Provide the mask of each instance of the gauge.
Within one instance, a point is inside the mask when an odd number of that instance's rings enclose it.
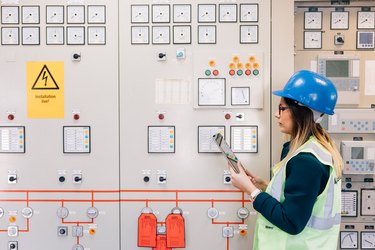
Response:
[[[248,87],[232,87],[231,91],[233,92],[231,94],[232,98],[232,105],[250,105],[250,88]]]
[[[240,4],[240,22],[258,22],[258,4]]]
[[[152,29],[152,43],[155,44],[169,44],[170,42],[170,27],[168,26],[153,26]]]
[[[101,26],[99,27],[97,27],[91,26],[87,28],[88,30],[88,44],[91,45],[105,45],[106,43],[106,28]]]
[[[355,231],[350,232],[346,231],[341,231],[340,234],[340,248],[343,249],[358,249],[358,232],[353,232]]]
[[[225,104],[225,79],[220,78],[210,79],[204,78],[206,79],[198,79],[198,105],[201,106],[224,106]]]
[[[304,34],[304,49],[321,49],[322,47],[322,32],[318,31],[305,31]]]
[[[375,232],[361,232],[361,249],[375,249]]]
[[[241,44],[245,44],[258,43],[258,25],[241,25],[240,28],[240,42]]]
[[[4,45],[19,45],[19,28],[17,27],[2,27],[2,31],[1,44]]]
[[[214,4],[198,4],[198,22],[201,23],[212,23],[216,22],[216,5]]]
[[[22,6],[22,23],[25,24],[39,24],[40,20],[39,10],[39,6]]]
[[[19,22],[19,7],[17,6],[2,6],[1,9],[1,23],[4,24],[18,24]]]
[[[67,23],[70,24],[84,24],[85,22],[85,6],[81,5],[69,5],[71,6],[67,6]]]
[[[64,22],[64,6],[60,5],[49,5],[51,6],[46,6],[46,23],[49,24],[63,24]]]
[[[210,26],[198,26],[198,44],[215,44],[216,42],[216,26],[214,25]]]
[[[104,5],[91,5],[87,6],[87,22],[90,24],[105,24],[106,22],[106,9]]]
[[[22,27],[22,44],[25,45],[39,45],[40,43],[40,28],[38,27]]]
[[[189,4],[177,4],[173,5],[173,22],[178,23],[190,23],[191,21],[191,5]]]
[[[46,44],[49,45],[63,45],[64,43],[64,27],[46,27]]]
[[[322,12],[320,11],[316,11],[312,12],[304,12],[304,29],[308,30],[315,29],[322,29]]]
[[[149,44],[149,27],[147,26],[132,26],[131,29],[131,44]]]
[[[375,27],[375,12],[373,11],[358,11],[357,14],[357,28],[360,29],[374,29]]]
[[[191,26],[173,26],[173,43],[176,44],[191,44]]]
[[[162,4],[158,5],[154,4],[156,5],[152,5],[152,22],[155,23],[169,23],[170,21],[170,5]]]
[[[67,44],[70,45],[84,45],[85,43],[85,27],[67,27]]]
[[[149,6],[147,5],[131,5],[131,22],[134,23],[148,23],[149,21]]]
[[[237,22],[237,5],[235,4],[219,4],[219,22]]]
[[[342,29],[347,30],[349,27],[349,12],[347,11],[332,11],[331,14],[331,29],[334,30],[340,30]]]

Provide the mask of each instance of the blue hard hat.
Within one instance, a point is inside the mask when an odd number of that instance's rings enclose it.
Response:
[[[314,72],[306,70],[302,70],[295,73],[288,81],[282,90],[273,91],[273,94],[279,96],[292,99],[303,105],[320,112],[330,115],[334,114],[334,110],[337,100],[337,91],[335,86],[330,80],[323,76]]]

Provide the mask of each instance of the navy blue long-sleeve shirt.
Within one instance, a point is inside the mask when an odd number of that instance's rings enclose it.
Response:
[[[306,153],[302,152],[291,158],[286,165],[286,176],[284,194],[285,198],[284,202],[281,203],[274,198],[269,194],[265,192],[260,193],[253,202],[254,209],[260,213],[270,222],[282,230],[293,235],[300,233],[305,227],[311,215],[314,204],[318,195],[319,195],[323,192],[329,178],[329,166],[323,165],[315,156],[310,153]],[[281,160],[286,156],[289,150],[290,141],[284,144],[281,156]]]

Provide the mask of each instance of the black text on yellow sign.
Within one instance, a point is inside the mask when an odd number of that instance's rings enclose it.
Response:
[[[64,118],[64,62],[27,62],[27,102],[28,118]]]

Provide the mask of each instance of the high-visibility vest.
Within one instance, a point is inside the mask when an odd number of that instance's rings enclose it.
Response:
[[[330,166],[330,176],[323,192],[317,198],[313,207],[311,216],[306,226],[302,232],[296,235],[289,234],[283,231],[271,223],[260,214],[258,216],[255,231],[253,250],[314,250],[318,249],[327,250],[336,250],[337,246],[341,217],[341,182],[337,177],[334,168],[331,154],[318,142],[316,138],[312,136],[309,140],[300,147],[291,158],[301,152],[305,152],[313,154],[322,164]],[[282,203],[285,199],[284,192],[286,173],[285,169],[287,162],[281,167],[276,166],[274,176],[267,187],[266,192]]]

